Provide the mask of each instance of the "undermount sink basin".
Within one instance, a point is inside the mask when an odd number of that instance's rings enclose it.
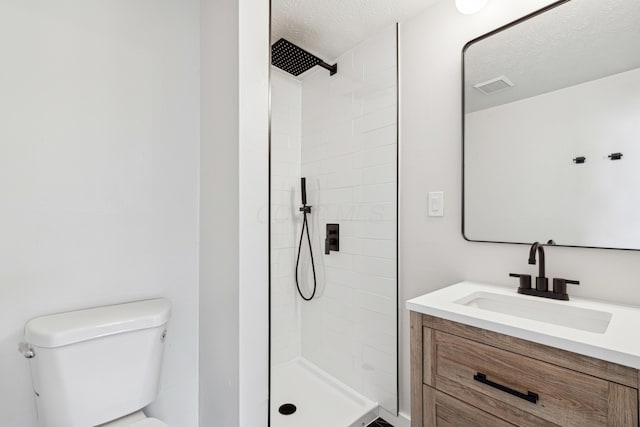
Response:
[[[487,292],[474,292],[454,302],[458,304],[479,309],[542,322],[574,329],[601,334],[606,332],[612,317],[612,313],[579,307],[573,307],[539,299],[532,299]]]

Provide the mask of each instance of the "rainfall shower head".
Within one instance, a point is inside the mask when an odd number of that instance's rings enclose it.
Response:
[[[317,65],[318,65],[330,71],[330,75],[336,74],[337,70],[337,64],[329,65],[314,55],[291,43],[283,38],[282,38],[272,45],[272,65],[277,67],[295,76],[297,76]]]

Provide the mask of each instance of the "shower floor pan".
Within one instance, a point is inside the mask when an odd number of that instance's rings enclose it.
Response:
[[[271,392],[271,427],[359,427],[366,426],[377,418],[378,410],[378,405],[353,390],[304,359],[300,358],[272,367]],[[283,415],[279,413],[279,407],[287,403],[296,405],[296,412],[290,415]]]

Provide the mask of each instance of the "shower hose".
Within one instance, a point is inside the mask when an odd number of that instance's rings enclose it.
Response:
[[[303,220],[296,264],[295,278],[296,282],[296,286],[299,294],[303,300],[308,301],[312,300],[315,296],[317,285],[316,274],[313,255],[308,223],[307,218],[307,214],[309,210],[310,212],[310,207],[304,206],[300,209],[303,213]],[[298,275],[299,265],[304,234],[306,229],[307,240],[309,247],[310,256],[313,275],[313,290],[311,296],[307,297],[302,293],[299,282]]]

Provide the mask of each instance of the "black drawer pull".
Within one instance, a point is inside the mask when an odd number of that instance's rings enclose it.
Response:
[[[510,394],[530,402],[536,404],[539,398],[538,394],[533,392],[529,391],[525,394],[515,390],[508,387],[494,382],[487,379],[486,375],[481,373],[477,373],[474,377],[474,381],[475,380]]]

